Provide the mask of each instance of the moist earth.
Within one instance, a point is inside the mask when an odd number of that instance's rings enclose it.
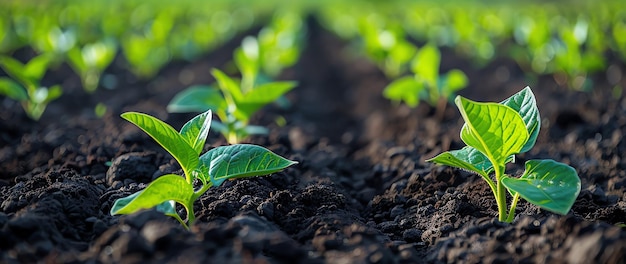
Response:
[[[575,91],[559,84],[552,76],[528,77],[512,60],[498,58],[479,70],[450,50],[443,49],[442,72],[458,67],[469,75],[470,85],[459,94],[478,101],[500,101],[529,85],[535,93],[542,118],[542,128],[535,148],[517,158],[507,171],[519,176],[526,160],[547,157],[576,167],[583,187],[569,215],[556,215],[523,201],[518,204],[515,221],[509,224],[497,221],[497,205],[486,183],[477,175],[447,167],[435,166],[424,161],[443,151],[464,146],[458,135],[463,121],[452,103],[442,113],[423,103],[413,109],[383,99],[382,90],[389,81],[371,62],[348,51],[349,44],[321,28],[315,21],[310,21],[308,40],[298,64],[282,73],[280,79],[297,80],[300,85],[287,95],[290,107],[266,106],[252,121],[269,127],[271,134],[249,138],[250,143],[259,144],[300,163],[272,176],[230,181],[211,189],[196,202],[197,222],[188,232],[174,220],[151,209],[127,216],[109,216],[113,201],[142,189],[160,175],[183,172],[175,160],[140,130],[118,116],[125,111],[140,111],[156,116],[178,128],[195,114],[168,114],[164,107],[177,92],[192,84],[211,84],[210,68],[224,66],[243,35],[195,62],[172,62],[152,80],[133,79],[120,56],[106,73],[118,81],[116,89],[101,89],[90,95],[81,90],[79,79],[66,64],[47,74],[44,82],[62,83],[66,93],[49,107],[39,122],[28,119],[18,103],[2,97],[0,104],[0,263],[54,262],[127,263],[157,262],[184,263],[501,263],[623,263],[626,258],[626,160],[626,144],[621,138],[626,132],[626,100],[623,96],[626,78],[609,78],[602,72],[591,75],[595,88],[589,92]],[[626,69],[625,64],[609,53],[609,65],[621,75]],[[227,143],[217,134],[211,133],[205,150]],[[99,119],[92,111],[98,101],[107,105],[107,113]],[[31,57],[33,51],[19,50],[15,56]],[[287,121],[286,125],[278,125],[281,118]]]

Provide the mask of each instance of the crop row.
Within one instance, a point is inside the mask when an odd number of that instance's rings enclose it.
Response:
[[[241,32],[261,27],[257,37],[246,37],[233,58],[242,78],[240,86],[244,94],[273,79],[285,68],[296,63],[300,52],[306,43],[304,16],[313,15],[328,29],[352,43],[352,47],[378,65],[390,81],[383,95],[391,100],[403,102],[412,107],[424,100],[441,111],[458,90],[468,86],[468,78],[458,69],[440,73],[441,48],[450,49],[470,59],[476,67],[482,67],[498,58],[512,59],[531,78],[547,74],[553,75],[559,83],[577,90],[593,89],[591,74],[604,70],[611,64],[626,59],[626,15],[616,0],[598,3],[574,2],[566,6],[548,3],[518,4],[485,4],[478,2],[435,4],[431,2],[400,2],[388,3],[362,2],[325,2],[317,4],[285,6],[276,10],[271,3],[264,5],[260,2],[244,5],[235,1],[220,1],[205,4],[195,1],[185,1],[175,4],[133,1],[120,1],[88,3],[71,1],[60,3],[33,4],[9,1],[0,5],[0,65],[10,78],[0,76],[0,93],[22,102],[27,113],[37,120],[49,102],[61,96],[62,88],[57,85],[40,83],[46,71],[64,62],[70,65],[81,79],[83,88],[90,93],[100,86],[111,86],[107,80],[101,80],[103,73],[118,54],[123,55],[126,68],[140,78],[150,79],[170,60],[193,61],[206,54]],[[25,64],[11,57],[12,52],[26,47],[38,54]],[[227,114],[214,111],[226,120]],[[199,96],[189,92],[186,96]]]
[[[257,79],[267,81],[280,73],[284,67],[294,64],[297,60],[305,31],[300,15],[294,11],[278,11],[271,16],[261,7],[239,7],[226,2],[197,7],[194,3],[157,5],[151,3],[114,1],[110,3],[100,2],[93,4],[75,2],[65,5],[54,4],[32,5],[16,2],[6,2],[0,10],[0,66],[9,77],[0,77],[0,93],[21,102],[28,115],[34,119],[39,119],[48,104],[63,94],[62,86],[53,84],[45,85],[41,81],[48,70],[58,68],[61,63],[68,63],[80,78],[84,90],[91,93],[101,86],[108,87],[112,86],[109,80],[101,80],[104,72],[119,54],[123,55],[125,67],[141,79],[151,79],[165,65],[172,60],[193,61],[215,49],[238,34],[260,24],[264,26],[257,37],[249,37],[244,40],[238,62],[245,79],[247,90]],[[25,63],[13,58],[12,54],[21,49],[32,49],[36,55]]]
[[[319,8],[319,16],[326,27],[345,39],[350,40],[390,78],[394,79],[407,73],[418,50],[418,45],[427,43],[451,49],[463,56],[471,59],[476,66],[481,67],[498,58],[508,58],[513,60],[531,77],[546,74],[554,74],[561,83],[577,90],[590,90],[593,86],[589,74],[605,70],[611,62],[609,58],[620,60],[626,59],[626,13],[618,1],[587,2],[583,1],[572,1],[568,3],[484,3],[472,1],[435,4],[429,1],[386,6],[372,5],[346,5],[339,8]]]

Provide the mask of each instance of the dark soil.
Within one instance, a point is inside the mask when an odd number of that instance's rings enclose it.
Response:
[[[151,210],[125,216],[109,216],[113,201],[145,187],[152,179],[167,173],[182,173],[177,162],[141,131],[118,116],[124,111],[138,111],[155,115],[178,128],[194,114],[168,114],[164,108],[172,97],[191,83],[180,83],[192,76],[192,83],[211,83],[209,69],[225,65],[240,39],[236,39],[210,55],[192,63],[172,62],[152,81],[134,80],[124,68],[120,57],[107,73],[118,77],[117,89],[101,89],[91,96],[80,89],[79,80],[65,64],[46,76],[48,82],[62,82],[67,93],[52,104],[39,122],[29,121],[18,103],[2,97],[0,101],[0,263],[63,262],[282,263],[493,263],[623,263],[626,258],[626,156],[626,144],[621,138],[626,132],[626,99],[623,95],[614,96],[614,86],[626,87],[626,77],[610,84],[605,73],[594,74],[595,88],[590,92],[577,92],[558,85],[551,76],[544,76],[530,83],[514,62],[500,58],[481,70],[472,69],[470,62],[444,50],[442,71],[459,67],[469,75],[471,85],[460,94],[479,101],[500,101],[528,85],[534,89],[542,116],[542,130],[534,150],[519,156],[509,172],[518,173],[526,159],[549,158],[575,166],[582,181],[582,191],[568,216],[555,215],[521,201],[513,224],[497,222],[497,207],[487,185],[476,175],[446,167],[438,167],[423,161],[443,151],[463,147],[458,134],[463,121],[455,108],[449,104],[441,120],[430,106],[423,104],[414,109],[390,103],[380,93],[389,80],[369,61],[349,55],[347,44],[311,22],[307,46],[299,63],[280,77],[299,81],[299,86],[287,95],[293,104],[290,109],[268,106],[255,117],[255,123],[269,126],[271,134],[249,140],[300,163],[272,176],[225,182],[222,186],[209,190],[195,205],[199,220],[188,232],[175,220]],[[101,119],[92,113],[97,102],[106,103],[109,112]],[[212,133],[206,149],[226,143],[219,135]],[[612,61],[613,69],[626,74],[623,62]],[[282,115],[288,125],[280,127],[273,121]]]

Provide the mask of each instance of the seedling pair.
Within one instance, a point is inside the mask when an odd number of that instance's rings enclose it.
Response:
[[[413,60],[411,70],[414,75],[403,77],[394,81],[387,86],[383,92],[384,96],[391,100],[400,101],[404,101],[409,107],[416,107],[420,100],[426,100],[431,106],[437,106],[438,113],[442,114],[448,100],[452,96],[459,90],[465,87],[468,82],[466,75],[458,69],[454,69],[441,76],[439,72],[441,56],[437,47],[431,44],[427,44],[418,51]]]
[[[3,94],[12,99],[21,102],[22,106],[29,117],[35,120],[40,118],[49,103],[62,95],[62,89],[60,85],[55,85],[49,88],[41,86],[41,81],[53,57],[51,54],[42,54],[30,60],[28,63],[24,64],[10,57],[4,56],[0,56],[0,65],[11,78],[0,77],[0,94]]]
[[[445,152],[429,160],[435,163],[459,168],[478,173],[488,184],[496,199],[500,221],[507,222],[513,221],[517,203],[520,197],[541,208],[560,214],[566,214],[571,208],[581,189],[580,180],[574,168],[562,163],[551,160],[530,160],[525,163],[525,171],[521,177],[517,178],[505,174],[506,164],[513,161],[516,154],[527,152],[533,147],[538,136],[541,122],[535,98],[530,88],[526,88],[500,103],[481,103],[457,96],[455,102],[465,122],[461,130],[461,139],[468,145],[462,149]],[[506,194],[507,190],[513,198],[508,214]],[[492,172],[495,177],[491,177]]]
[[[123,113],[122,117],[140,128],[150,136],[176,159],[182,168],[185,178],[172,174],[163,175],[152,182],[144,189],[129,196],[116,200],[111,209],[111,215],[120,214],[130,214],[142,209],[146,209],[156,207],[156,210],[176,219],[187,229],[195,222],[193,203],[212,186],[218,186],[228,179],[244,178],[269,174],[280,171],[287,167],[297,163],[283,158],[260,146],[244,144],[216,147],[201,155],[210,127],[212,114],[210,110],[193,118],[184,125],[181,130],[177,131],[169,125],[158,119],[146,114],[131,112]],[[179,216],[176,210],[176,202],[185,208],[187,215],[186,222]],[[199,189],[194,189],[194,183],[198,179],[201,185]]]

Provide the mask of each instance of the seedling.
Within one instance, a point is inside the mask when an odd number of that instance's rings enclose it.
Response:
[[[541,121],[534,96],[530,88],[526,88],[500,103],[481,103],[457,96],[455,102],[465,122],[461,130],[461,139],[468,145],[462,149],[445,152],[427,161],[468,170],[479,174],[488,184],[496,199],[500,221],[507,222],[513,221],[517,203],[520,197],[543,209],[564,215],[570,210],[580,191],[582,185],[575,169],[565,164],[550,160],[530,160],[525,163],[525,171],[521,177],[517,178],[505,174],[505,167],[507,163],[514,161],[514,155],[526,152],[533,147],[538,135]],[[507,214],[506,189],[513,197],[510,209]],[[495,179],[490,176],[493,172]]]
[[[409,64],[416,53],[417,49],[413,44],[406,40],[404,31],[401,25],[391,23],[379,16],[374,15],[370,15],[359,20],[359,31],[362,38],[365,51],[369,58],[375,62],[388,78],[394,79],[406,72]]]
[[[131,68],[131,71],[138,77],[146,79],[155,75],[170,59],[170,55],[167,48],[164,43],[158,42],[151,38],[140,35],[131,34],[123,38],[122,37],[121,45],[123,53]]]
[[[391,100],[400,101],[404,101],[409,107],[416,107],[420,100],[426,100],[431,106],[437,106],[438,114],[442,115],[448,100],[459,90],[465,87],[468,82],[466,75],[458,69],[454,69],[443,75],[440,75],[439,71],[441,55],[437,47],[429,43],[420,49],[413,60],[411,69],[414,75],[401,78],[394,81],[387,86],[384,91],[384,96]]]
[[[105,40],[83,46],[82,48],[76,47],[72,48],[67,54],[69,63],[79,75],[81,79],[83,87],[87,92],[92,93],[97,89],[101,76],[105,69],[110,65],[114,58],[117,50],[116,45],[112,40]]]
[[[267,134],[267,129],[260,126],[253,126],[248,124],[251,116],[258,110],[267,104],[274,101],[297,85],[295,82],[286,81],[265,83],[248,89],[245,77],[239,84],[234,80],[218,69],[213,69],[212,73],[217,81],[217,88],[210,86],[193,86],[181,92],[174,97],[168,106],[168,112],[189,112],[204,111],[208,109],[215,111],[221,122],[213,122],[213,128],[223,134],[229,143],[234,144],[239,142],[248,136],[254,134]]]
[[[182,168],[185,178],[172,174],[163,175],[152,182],[144,189],[126,197],[116,200],[110,211],[111,215],[122,214],[131,214],[142,209],[154,208],[158,211],[177,219],[187,230],[194,223],[195,219],[193,203],[212,186],[218,186],[228,179],[244,178],[265,175],[280,171],[292,165],[298,163],[283,158],[260,146],[244,144],[216,147],[201,155],[210,127],[212,114],[210,110],[195,117],[186,123],[179,132],[164,122],[152,116],[140,113],[130,112],[122,114],[123,118],[139,127],[150,136],[176,159]],[[187,215],[186,222],[176,213],[176,202],[185,208]],[[198,179],[201,185],[199,189],[194,189],[194,183]]]
[[[302,50],[306,33],[306,28],[301,14],[293,10],[276,12],[269,25],[265,26],[259,33],[257,38],[258,42],[260,63],[260,72],[274,79],[286,68],[293,66],[297,62]]]
[[[62,89],[60,85],[56,85],[49,87],[41,87],[41,81],[53,56],[49,54],[42,54],[30,60],[28,63],[24,64],[10,57],[4,56],[0,56],[0,65],[11,78],[4,77],[0,77],[0,94],[3,94],[12,99],[21,102],[22,106],[29,117],[35,120],[39,120],[45,109],[49,103],[59,97],[62,93]]]

